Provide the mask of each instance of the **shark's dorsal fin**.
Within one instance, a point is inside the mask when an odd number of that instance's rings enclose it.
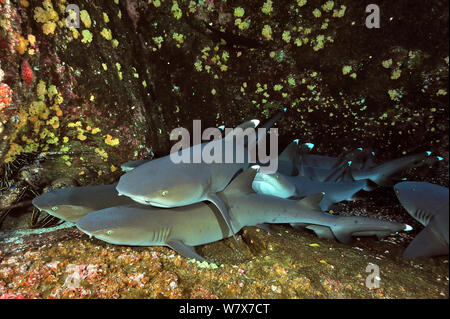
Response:
[[[286,167],[286,171],[285,173],[290,176],[294,176],[299,174],[299,172],[296,165],[298,161],[298,148],[298,144],[299,140],[297,139],[293,141],[281,152],[281,153],[278,158],[278,162],[283,162]]]
[[[225,130],[226,134],[224,138],[225,142],[233,142],[235,136],[237,137],[241,137],[241,136],[245,137],[248,132],[247,129],[254,129],[259,125],[260,121],[256,119],[255,119],[244,122],[228,132]],[[246,142],[248,142],[246,138],[240,141],[243,142],[245,146],[249,143]],[[252,133],[254,139],[256,140],[256,131],[253,131]]]
[[[255,193],[252,187],[252,183],[258,170],[254,168],[248,168],[248,169],[236,176],[228,185],[223,191],[224,195],[228,195],[237,193],[242,194],[246,194]]]
[[[324,182],[350,182],[354,181],[354,179],[351,170],[351,162],[349,162],[344,165],[342,165],[334,169],[333,170],[328,177],[325,178]]]
[[[296,155],[298,151],[298,140],[295,140],[289,144],[281,153],[279,156],[279,161],[283,161],[290,162],[295,160],[296,159]]]
[[[297,200],[297,205],[299,205],[305,208],[321,211],[322,211],[321,207],[320,206],[320,202],[322,201],[324,194],[325,193],[318,193],[309,196],[298,201]]]
[[[355,180],[352,173],[352,164],[350,161],[348,164],[348,167],[345,168],[343,175],[342,182],[354,182]]]

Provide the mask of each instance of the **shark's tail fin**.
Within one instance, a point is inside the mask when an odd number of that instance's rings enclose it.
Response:
[[[434,228],[429,225],[419,233],[409,245],[406,249],[403,254],[403,258],[407,260],[417,259],[449,254],[449,247],[447,243],[433,229]]]
[[[262,128],[264,128],[268,130],[272,127],[273,127],[276,122],[282,119],[287,110],[287,108],[285,108],[281,111],[280,111],[274,116],[262,125]]]
[[[271,133],[268,131],[273,127],[275,123],[282,119],[284,115],[287,110],[287,108],[285,108],[281,111],[280,111],[277,113],[271,118],[263,124],[260,128],[264,128],[265,130],[265,134],[261,136],[260,137],[259,132],[256,132],[256,142],[265,137],[267,133]]]
[[[394,185],[396,181],[394,175],[404,170],[412,168],[421,166],[426,164],[430,165],[441,158],[437,156],[431,156],[431,152],[424,152],[420,153],[411,155],[389,161],[384,163],[377,166],[372,169],[373,173],[370,177],[370,180],[379,185],[386,187],[390,187]]]

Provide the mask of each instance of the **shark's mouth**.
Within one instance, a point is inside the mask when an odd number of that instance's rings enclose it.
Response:
[[[170,206],[156,202],[151,200],[145,199],[143,199],[139,197],[129,197],[133,200],[141,204],[145,205],[149,205],[162,208],[169,208],[172,206]]]

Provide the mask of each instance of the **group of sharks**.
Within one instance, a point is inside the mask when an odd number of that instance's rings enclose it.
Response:
[[[360,191],[370,191],[380,186],[394,186],[394,174],[406,169],[432,163],[443,159],[428,152],[407,156],[380,164],[375,164],[374,153],[360,148],[339,157],[329,157],[311,153],[312,143],[301,144],[295,139],[278,157],[278,171],[273,174],[264,174],[247,156],[242,163],[173,163],[169,155],[151,160],[141,160],[124,163],[121,167],[124,173],[117,184],[92,186],[73,187],[55,190],[36,197],[32,204],[40,210],[66,221],[75,223],[80,230],[88,235],[112,244],[135,246],[168,246],[183,256],[201,261],[208,261],[195,251],[195,246],[206,244],[236,235],[244,226],[256,226],[267,230],[267,224],[282,223],[311,230],[319,237],[349,243],[355,236],[376,236],[380,239],[395,233],[412,230],[410,225],[361,216],[338,216],[326,212],[333,204],[346,200],[354,200]],[[405,251],[404,258],[409,259],[448,254],[448,189],[432,184],[425,186],[419,183],[410,186],[409,182],[401,182],[394,187],[398,198],[410,214],[426,226]],[[192,154],[196,148],[204,149],[214,143],[235,143],[234,139],[225,138],[203,143],[178,151]],[[256,128],[259,124],[258,119],[241,123],[237,128]],[[278,115],[262,127],[268,129],[279,119]]]

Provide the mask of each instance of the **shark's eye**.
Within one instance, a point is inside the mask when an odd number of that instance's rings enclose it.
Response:
[[[161,195],[164,196],[165,196],[169,193],[168,192],[167,190],[163,190],[162,192],[161,190]]]
[[[58,210],[58,206],[54,206],[50,209],[53,211],[54,211]]]
[[[111,235],[113,232],[113,230],[107,230],[106,233],[107,235]]]

